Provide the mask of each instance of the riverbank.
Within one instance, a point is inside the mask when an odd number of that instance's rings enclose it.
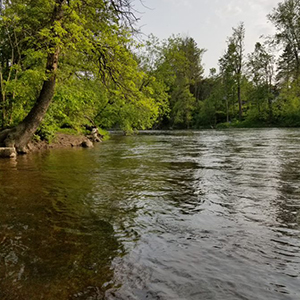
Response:
[[[76,134],[56,133],[54,138],[51,141],[34,139],[29,143],[26,149],[23,154],[26,154],[46,150],[64,148],[72,148],[76,147],[91,148],[94,146],[94,142],[102,142],[101,135],[96,137],[92,135],[86,136],[82,134]],[[2,147],[0,150],[0,158],[15,158],[17,155],[15,148]]]
[[[234,120],[230,122],[219,123],[214,126],[218,129],[237,128],[299,128],[300,126],[300,119],[298,115],[289,115],[291,116],[281,117],[274,117],[272,121],[265,119],[250,118],[246,118],[246,119],[241,121],[237,120]]]
[[[29,152],[34,152],[38,151],[51,149],[66,148],[78,147],[91,148],[93,147],[93,143],[89,137],[82,135],[74,135],[62,133],[57,133],[54,139],[53,139],[50,144],[49,142],[44,140],[38,141],[34,140],[30,142],[28,146]]]

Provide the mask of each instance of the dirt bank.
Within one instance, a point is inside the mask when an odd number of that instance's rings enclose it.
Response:
[[[30,152],[33,152],[42,150],[53,149],[62,148],[79,147],[83,147],[88,148],[93,147],[93,144],[90,139],[85,136],[81,135],[71,135],[60,133],[58,133],[54,139],[50,144],[48,142],[44,141],[35,141],[31,142],[28,146]]]

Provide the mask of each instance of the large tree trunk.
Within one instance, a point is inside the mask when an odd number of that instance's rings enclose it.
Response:
[[[267,82],[268,92],[268,97],[267,101],[268,99],[269,115],[269,122],[272,123],[273,121],[273,113],[272,100],[271,96],[272,90],[272,81],[270,77],[268,84]]]
[[[29,143],[40,124],[49,106],[53,96],[55,87],[56,77],[56,73],[58,62],[59,51],[57,48],[56,51],[53,53],[48,54],[46,70],[48,76],[48,79],[44,81],[43,86],[40,93],[38,98],[35,104],[27,116],[20,124],[13,128],[2,132],[0,135],[0,143],[7,147],[15,147],[18,153],[22,153],[26,152],[26,147],[28,143]]]
[[[225,96],[226,100],[226,122],[229,123],[229,102],[228,104],[229,100],[227,94],[228,96],[228,93],[226,93],[227,95]]]
[[[44,82],[42,88],[34,106],[24,120],[14,128],[5,130],[0,133],[0,146],[9,147],[14,147],[18,153],[27,153],[27,146],[39,126],[45,115],[53,97],[55,87],[56,79],[56,73],[58,65],[59,49],[58,45],[51,45],[50,49],[51,48],[55,49],[54,51],[49,53],[47,58],[46,69],[46,74],[47,78]],[[63,18],[62,5],[65,0],[56,0],[56,4],[53,13],[52,23],[59,21]]]
[[[242,121],[242,107],[241,92],[241,87],[239,82],[238,85],[238,96],[239,112],[239,121]]]

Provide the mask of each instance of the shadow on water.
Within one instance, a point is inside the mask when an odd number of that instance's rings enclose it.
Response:
[[[59,151],[48,154],[35,155],[19,158],[17,162],[9,161],[1,162],[0,189],[1,200],[0,205],[0,299],[30,299],[103,299],[104,290],[112,279],[111,261],[118,254],[123,252],[122,246],[117,240],[112,224],[94,213],[88,195],[93,188],[89,174],[93,170],[92,161],[87,158],[87,153],[76,151]]]

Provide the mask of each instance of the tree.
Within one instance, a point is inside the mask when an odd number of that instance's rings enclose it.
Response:
[[[300,74],[300,56],[299,58],[300,50],[300,0],[286,0],[280,3],[279,3],[277,7],[273,9],[273,12],[268,15],[269,20],[275,25],[277,31],[274,37],[276,43],[282,45],[284,52],[281,58],[280,62],[281,69],[287,71],[292,74],[293,78],[298,78]]]
[[[223,88],[223,93],[225,102],[226,110],[226,117],[228,123],[230,120],[230,116],[235,114],[234,113],[234,107],[236,96],[236,80],[235,80],[233,64],[232,59],[234,51],[234,46],[233,44],[229,44],[226,53],[219,60],[220,72],[222,81],[221,81]]]
[[[233,64],[237,85],[237,93],[239,108],[239,119],[241,122],[242,118],[242,105],[241,92],[242,72],[243,62],[244,42],[245,32],[244,25],[242,22],[238,27],[233,29],[233,36],[229,39],[230,43],[233,47],[234,50],[233,55]]]
[[[126,43],[129,39],[128,33],[129,27],[135,19],[130,9],[130,0],[67,0],[6,0],[2,11],[1,24],[3,39],[8,45],[7,57],[1,57],[1,67],[0,72],[1,78],[2,112],[5,112],[6,102],[3,96],[4,86],[11,80],[13,72],[17,79],[17,70],[21,69],[24,72],[32,69],[28,61],[34,54],[39,53],[39,74],[38,84],[39,90],[35,91],[37,95],[33,105],[25,118],[13,128],[3,130],[0,134],[0,144],[9,147],[15,147],[18,152],[26,152],[26,146],[39,126],[47,111],[53,97],[60,68],[59,61],[66,56],[73,54],[86,62],[93,61],[104,83],[110,82],[125,87],[122,83],[126,82],[127,78],[122,78],[121,66],[117,55],[126,53]],[[85,71],[79,67],[75,72]],[[13,22],[13,26],[5,25]]]
[[[237,28],[233,28],[233,33],[231,37],[229,37],[227,44],[228,44],[226,52],[223,57],[219,60],[220,70],[224,77],[224,81],[226,85],[226,92],[225,99],[226,97],[227,115],[228,120],[229,103],[228,96],[232,93],[232,89],[236,84],[236,91],[239,109],[239,120],[241,121],[243,116],[242,105],[241,93],[242,77],[243,60],[244,44],[245,30],[244,25],[242,22]]]
[[[203,70],[201,59],[205,49],[199,49],[193,38],[177,36],[171,36],[168,40],[164,41],[161,47],[160,53],[157,57],[156,70],[156,76],[162,79],[167,87],[170,98],[169,102],[170,110],[170,121],[168,122],[171,127],[178,127],[189,128],[192,122],[193,112],[196,107],[196,104],[198,92],[197,87],[202,78]]]
[[[200,101],[198,101],[197,106],[195,113],[194,119],[196,128],[204,126],[215,127],[218,123],[222,122],[226,122],[226,109],[224,101],[224,88],[222,82],[222,77],[220,74],[216,74],[216,69],[212,68],[209,77],[203,79],[200,84],[198,88],[200,91]]]
[[[261,113],[261,106],[266,102],[268,106],[268,110],[269,120],[271,123],[273,116],[272,101],[273,95],[272,91],[275,72],[275,57],[266,50],[265,46],[258,42],[256,42],[254,51],[248,56],[248,61],[247,65],[249,74],[249,76],[252,80],[256,93],[254,93],[255,98],[257,107],[259,113]]]

